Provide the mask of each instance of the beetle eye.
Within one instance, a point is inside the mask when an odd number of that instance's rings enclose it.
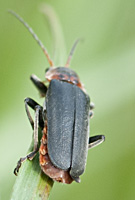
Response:
[[[50,69],[48,68],[46,68],[45,71],[45,73]]]

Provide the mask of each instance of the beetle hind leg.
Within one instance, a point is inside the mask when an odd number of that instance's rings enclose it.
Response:
[[[90,149],[97,146],[103,142],[105,141],[105,136],[103,135],[99,135],[91,137],[89,139],[88,149]]]

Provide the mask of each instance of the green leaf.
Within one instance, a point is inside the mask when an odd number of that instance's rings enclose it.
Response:
[[[48,199],[51,189],[53,185],[53,180],[51,179],[46,175],[42,172],[39,163],[39,153],[37,153],[37,154],[33,160],[31,161],[28,160],[23,163],[21,167],[17,178],[14,186],[12,195],[11,200],[44,200]],[[30,147],[29,152],[32,151],[33,147],[33,140],[32,143]],[[39,131],[39,140],[41,137],[41,131]]]

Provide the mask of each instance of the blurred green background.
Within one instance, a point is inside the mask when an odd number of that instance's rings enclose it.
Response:
[[[96,107],[94,111],[94,117],[91,121],[91,135],[101,134],[105,134],[107,140],[102,145],[89,151],[87,164],[85,173],[81,177],[81,184],[74,183],[70,185],[66,185],[55,183],[50,196],[50,200],[71,199],[100,200],[98,199],[109,200],[131,200],[135,199],[135,100],[135,0],[126,1],[118,0],[77,0],[71,1],[55,0],[39,1],[35,0],[31,1],[13,0],[0,0],[0,200],[9,200],[16,177],[12,173],[18,159],[25,154],[31,141],[32,131],[25,112],[23,99],[26,97],[30,97],[42,104],[43,100],[39,96],[37,91],[29,80],[29,76],[34,73],[44,81],[44,71],[48,66],[47,60],[41,50],[33,39],[23,26],[14,18],[5,11],[10,8],[18,13],[31,25],[50,53],[52,55],[53,44],[47,21],[38,9],[41,3],[46,2],[50,4],[55,10],[61,22],[65,39],[67,51],[68,53],[76,37],[80,37],[85,40],[79,44],[74,56],[71,66],[79,75]]]

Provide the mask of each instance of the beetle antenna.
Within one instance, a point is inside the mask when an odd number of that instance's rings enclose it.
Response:
[[[24,18],[21,18],[18,14],[11,10],[8,10],[9,14],[10,13],[18,19],[27,29],[29,31],[33,37],[37,42],[39,46],[40,46],[44,53],[47,58],[48,62],[49,62],[50,66],[54,66],[53,61],[51,60],[49,55],[46,49],[38,37],[34,32],[32,28],[22,19]]]
[[[65,65],[65,67],[69,67],[70,63],[71,60],[74,52],[77,45],[80,40],[81,39],[77,39],[74,43],[69,54],[67,61]]]

